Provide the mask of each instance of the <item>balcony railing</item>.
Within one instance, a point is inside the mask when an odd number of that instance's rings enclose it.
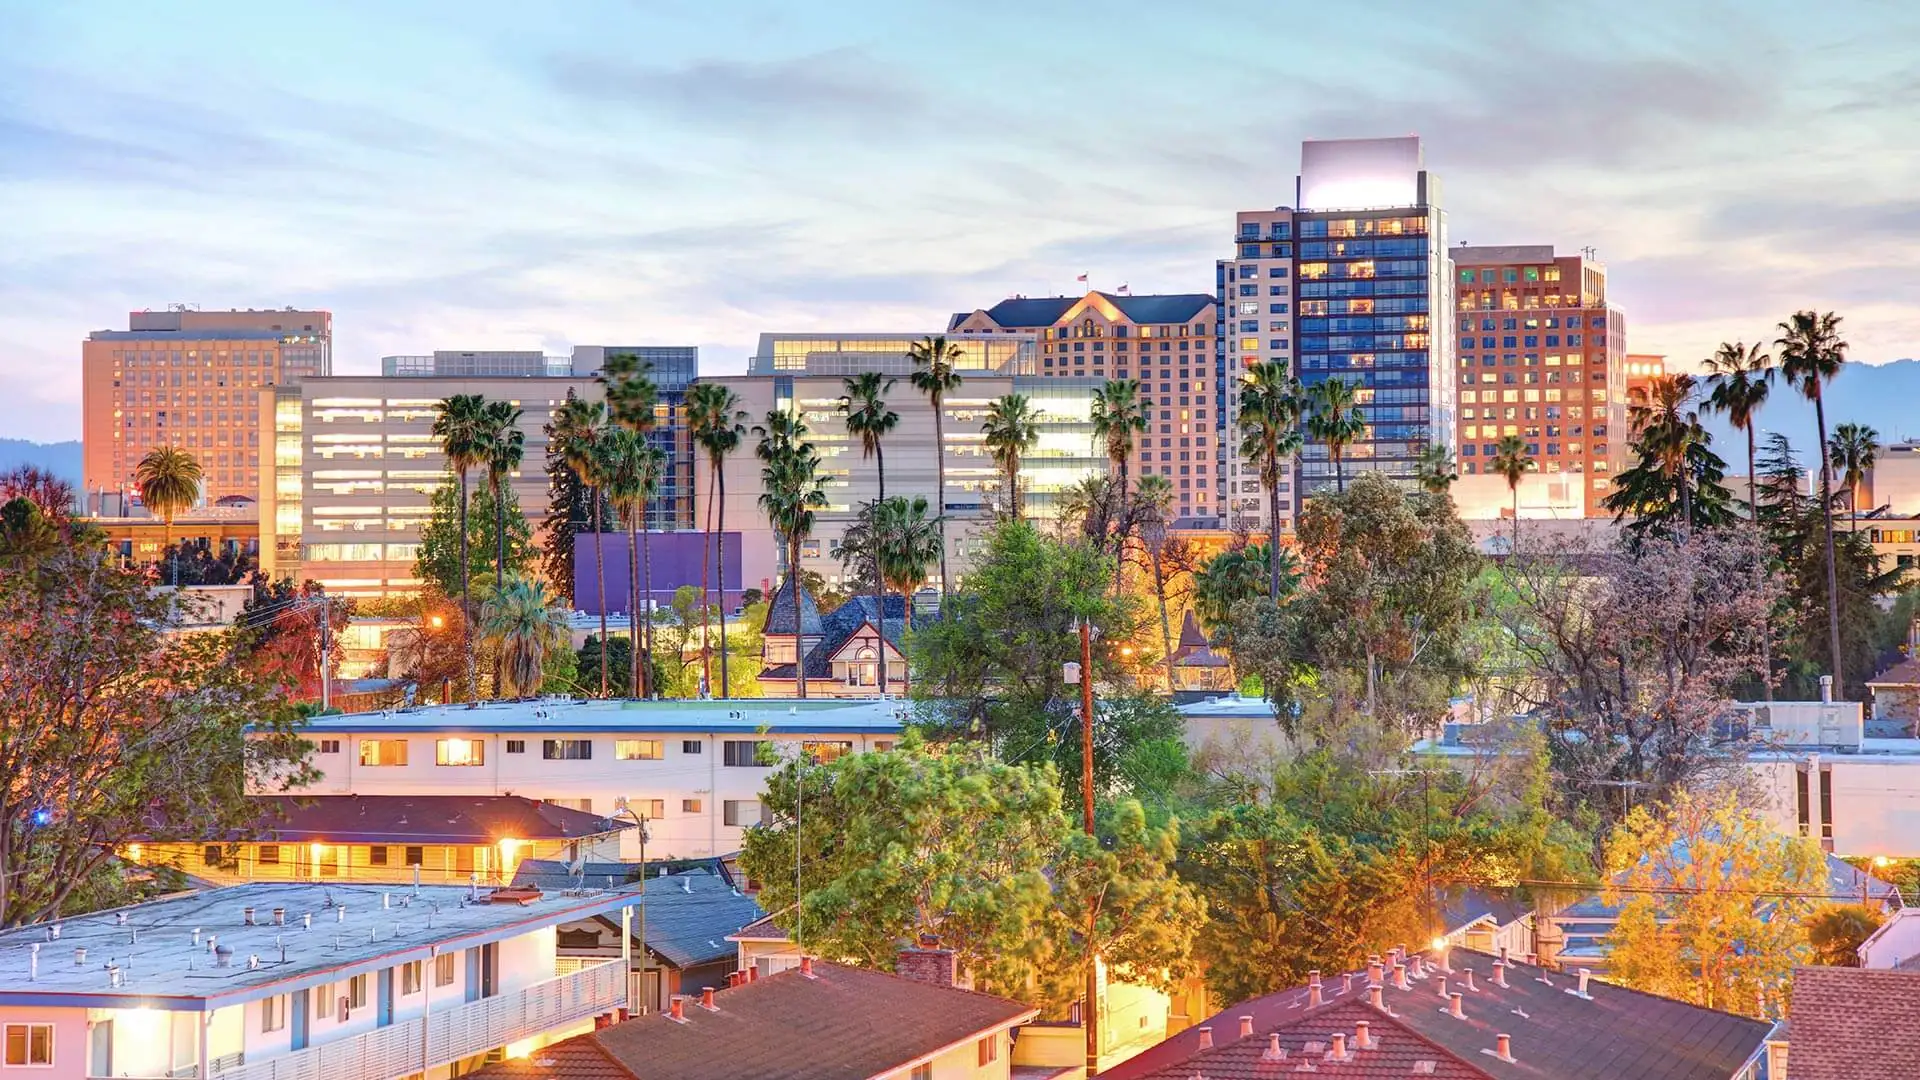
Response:
[[[624,972],[620,963],[611,961],[478,1001],[433,1006],[426,1020],[426,1068],[448,1064],[617,1009],[624,1004]],[[413,1017],[367,1033],[251,1062],[217,1058],[210,1073],[215,1080],[380,1080],[422,1072],[422,1018]]]

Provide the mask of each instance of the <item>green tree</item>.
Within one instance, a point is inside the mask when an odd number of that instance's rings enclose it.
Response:
[[[584,687],[591,687],[601,680],[603,661],[613,678],[624,681],[635,660],[631,638],[620,634],[604,640],[590,633],[577,653],[576,664],[580,684]],[[620,682],[610,682],[611,686],[619,686]]]
[[[1783,1015],[1793,969],[1810,959],[1806,922],[1814,907],[1812,897],[1828,890],[1823,858],[1809,838],[1784,836],[1759,812],[1744,808],[1731,796],[1700,795],[1682,790],[1659,815],[1639,806],[1629,813],[1607,843],[1605,902],[1620,906],[1619,921],[1606,939],[1610,978],[1636,989],[1742,1015]]]
[[[568,397],[544,428],[547,440],[544,466],[549,486],[549,504],[542,525],[541,573],[553,586],[557,600],[578,608],[574,563],[577,538],[583,532],[605,532],[613,526],[594,492],[568,461],[569,443],[576,436],[570,418],[578,410],[578,401],[570,388]]]
[[[1415,460],[1415,477],[1422,490],[1435,495],[1450,494],[1451,486],[1460,479],[1451,449],[1443,443],[1431,442],[1422,448]]]
[[[816,510],[828,503],[819,476],[820,458],[807,437],[810,431],[796,414],[775,410],[768,412],[764,425],[754,429],[759,438],[756,455],[762,463],[762,492],[758,501],[772,528],[787,547],[787,572],[797,600],[801,589],[801,548],[814,527]],[[795,632],[796,694],[803,699],[808,696],[800,637]]]
[[[863,459],[871,458],[876,463],[877,497],[863,508],[863,515],[871,519],[886,499],[883,441],[898,425],[901,416],[887,406],[886,397],[896,381],[873,370],[842,380],[846,391],[837,401],[848,434],[860,441]],[[884,620],[884,583],[876,549],[871,569],[872,589],[877,609]],[[883,694],[888,683],[885,647],[878,650],[878,683]]]
[[[1732,426],[1746,435],[1749,454],[1749,519],[1757,521],[1758,505],[1755,483],[1757,464],[1755,426],[1758,414],[1768,398],[1776,371],[1771,358],[1758,342],[1751,346],[1736,342],[1721,344],[1706,362],[1708,372],[1706,408],[1723,413]]]
[[[1858,949],[1881,925],[1884,920],[1879,910],[1865,903],[1827,904],[1815,909],[1804,921],[1812,963],[1821,966],[1853,967],[1860,966]]]
[[[248,666],[235,662],[236,639],[230,634],[168,634],[170,598],[152,593],[143,574],[119,567],[106,551],[91,546],[55,549],[25,571],[0,574],[0,682],[7,704],[0,715],[0,924],[3,928],[79,913],[84,903],[118,896],[123,872],[112,864],[116,846],[137,835],[159,842],[186,842],[253,833],[267,825],[249,791],[276,792],[311,783],[317,775],[307,764],[308,744],[281,685],[259,679]]]
[[[1711,449],[1711,437],[1686,403],[1692,394],[1691,386],[1672,381],[1688,377],[1674,376],[1655,381],[1652,406],[1634,406],[1635,432],[1628,446],[1634,463],[1614,477],[1614,490],[1601,503],[1619,521],[1630,518],[1625,531],[1637,541],[1650,536],[1686,536],[1692,532],[1724,526],[1733,521],[1732,495],[1724,485],[1726,463]]]
[[[1846,680],[1840,632],[1839,590],[1833,523],[1832,472],[1824,407],[1824,390],[1843,369],[1848,345],[1840,335],[1840,316],[1805,309],[1779,325],[1781,335],[1774,344],[1779,351],[1781,377],[1815,405],[1820,455],[1820,511],[1822,515],[1826,563],[1830,657],[1836,682],[1844,685]]]
[[[484,487],[472,498],[464,535],[460,530],[459,493],[454,478],[448,477],[430,498],[428,522],[422,527],[413,573],[451,599],[470,595],[476,581],[483,592],[490,589],[494,564],[493,554],[499,547],[496,531],[499,522],[504,519],[508,574],[524,574],[535,557],[530,526],[520,509],[511,484],[503,488],[504,514],[497,512],[493,493]]]
[[[1102,843],[1081,835],[1061,807],[1058,780],[1049,768],[1006,764],[961,748],[926,753],[911,737],[893,752],[846,755],[825,766],[793,761],[770,777],[764,802],[773,822],[749,832],[741,856],[743,870],[762,883],[762,904],[779,912],[787,931],[808,949],[888,970],[901,947],[932,934],[985,991],[1031,1000],[1057,1016],[1073,1001],[1096,954],[1134,980],[1170,988],[1188,973],[1187,946],[1204,912],[1198,896],[1169,872],[1177,833],[1148,825],[1136,805],[1119,808]],[[808,852],[795,879],[795,851]]]
[[[468,473],[486,462],[488,437],[491,425],[484,396],[475,394],[452,395],[439,402],[431,431],[458,482],[457,512],[458,568],[470,567],[468,515],[469,506]],[[473,700],[477,692],[477,677],[471,632],[473,609],[471,594],[471,572],[463,570],[456,579],[467,631],[463,644],[466,653],[466,688],[468,699]]]
[[[1194,614],[1210,640],[1231,650],[1234,610],[1245,601],[1264,598],[1283,605],[1300,583],[1300,567],[1290,548],[1279,547],[1277,560],[1271,557],[1273,549],[1264,544],[1248,544],[1225,549],[1208,560],[1195,573]],[[1270,591],[1275,580],[1281,585],[1277,593]]]
[[[1868,473],[1874,468],[1881,445],[1877,431],[1870,426],[1852,422],[1843,422],[1836,427],[1829,441],[1829,455],[1833,467],[1839,474],[1848,491],[1849,514],[1853,529],[1857,529],[1861,508],[1859,498]]]
[[[1509,485],[1513,512],[1513,550],[1518,551],[1519,541],[1518,487],[1525,474],[1536,468],[1536,461],[1528,452],[1526,444],[1516,435],[1508,435],[1499,440],[1495,447],[1495,453],[1489,464],[1489,469],[1503,477]]]
[[[1173,495],[1172,479],[1163,475],[1143,475],[1137,487],[1134,500],[1139,512],[1142,545],[1152,577],[1161,633],[1162,656],[1169,694],[1175,689],[1174,652],[1164,558],[1167,547]]]
[[[630,554],[630,574],[635,598],[644,592],[646,604],[632,604],[630,618],[639,620],[634,631],[645,663],[636,665],[633,672],[633,694],[652,696],[652,682],[641,680],[641,669],[653,670],[653,600],[650,540],[652,525],[649,506],[658,491],[660,478],[666,466],[666,453],[654,438],[660,406],[658,388],[651,378],[651,365],[630,352],[606,356],[598,381],[604,386],[609,413],[615,425],[637,437],[638,445],[613,455],[615,459],[630,459],[626,485],[630,553],[637,533],[639,551],[637,575],[633,571],[633,558]]]
[[[952,581],[948,568],[945,523],[947,505],[946,488],[944,426],[944,404],[946,396],[960,388],[964,381],[956,366],[965,356],[957,344],[948,342],[943,336],[926,338],[909,346],[909,355],[913,368],[910,379],[913,386],[928,398],[932,409],[936,447],[941,448],[936,455],[936,513],[940,521],[940,593],[943,618]]]
[[[616,428],[600,442],[600,460],[597,468],[608,499],[626,521],[628,536],[629,574],[628,620],[639,646],[629,673],[629,693],[636,698],[653,696],[652,686],[644,681],[642,672],[653,667],[650,565],[644,568],[639,542],[644,531],[648,505],[658,487],[661,472],[665,464],[664,454],[643,435],[628,428]]]
[[[199,498],[203,472],[201,465],[192,455],[177,447],[163,445],[147,452],[136,465],[135,482],[145,506],[162,518],[165,548],[172,548],[172,527],[179,513],[191,507]],[[176,572],[169,577],[172,582],[178,584]]]
[[[483,441],[484,466],[496,514],[495,543],[495,590],[504,587],[506,575],[506,543],[507,531],[503,518],[506,504],[502,494],[508,479],[522,464],[525,451],[525,433],[518,427],[523,411],[508,401],[491,401],[486,404],[484,412]]]
[[[872,546],[883,589],[890,586],[899,592],[903,601],[902,637],[899,644],[904,653],[912,628],[913,595],[926,581],[939,556],[940,546],[938,517],[931,514],[924,496],[895,496],[874,507]],[[881,658],[879,672],[881,694],[887,691],[884,641],[878,653]],[[877,598],[877,610],[883,636],[886,619],[883,590]],[[908,659],[902,682],[911,688],[911,663]]]
[[[560,453],[569,469],[587,486],[590,497],[589,520],[594,523],[594,550],[600,627],[597,640],[604,649],[608,640],[603,538],[608,529],[605,510],[604,481],[599,471],[602,460],[600,445],[611,429],[605,402],[588,402],[569,397],[555,416],[554,425]],[[596,668],[600,678],[599,695],[608,696],[607,678],[610,667],[604,654]]]
[[[1122,500],[1128,495],[1129,469],[1137,438],[1147,430],[1146,405],[1141,396],[1141,384],[1135,379],[1108,379],[1093,398],[1090,416],[1094,441],[1103,447]]]
[[[1019,486],[1019,473],[1023,457],[1038,444],[1040,415],[1025,394],[1009,393],[994,401],[988,408],[982,428],[983,442],[991,458],[1000,470],[1006,491],[1010,516],[1017,519],[1023,515],[1023,501]]]
[[[545,680],[547,655],[567,640],[568,626],[565,612],[552,605],[543,582],[518,576],[506,581],[484,601],[481,618],[482,632],[501,660],[497,666],[501,683],[500,696],[527,697],[539,692]]]
[[[1308,413],[1306,430],[1314,438],[1325,444],[1336,475],[1336,491],[1344,492],[1343,460],[1345,448],[1366,435],[1366,420],[1357,402],[1359,386],[1337,377],[1331,377],[1307,388]]]
[[[1235,422],[1240,435],[1240,455],[1254,466],[1268,499],[1268,550],[1280,550],[1281,519],[1279,500],[1282,482],[1291,476],[1293,462],[1302,445],[1300,427],[1306,404],[1304,393],[1284,362],[1268,360],[1251,367],[1241,388],[1239,408]],[[1268,595],[1277,596],[1281,593],[1281,565],[1274,560],[1269,567]]]
[[[709,531],[712,542],[703,546],[703,592],[708,589],[708,548],[719,562],[721,602],[717,605],[721,644],[720,698],[731,697],[729,654],[733,651],[729,643],[724,576],[725,518],[725,461],[740,445],[745,436],[747,413],[741,408],[739,395],[721,383],[697,383],[688,389],[686,410],[689,433],[694,445],[706,454],[710,472]],[[702,645],[703,671],[712,651],[703,628]],[[706,671],[704,677],[711,687],[711,673]]]

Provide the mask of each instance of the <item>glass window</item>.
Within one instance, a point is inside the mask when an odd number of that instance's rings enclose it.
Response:
[[[448,952],[436,956],[434,986],[441,987],[450,985],[455,981],[456,973],[455,959],[457,954],[453,952]]]
[[[4,1049],[4,1063],[8,1066],[51,1066],[53,1062],[53,1024],[7,1024],[5,1028]]]
[[[761,765],[758,756],[761,746],[765,745],[765,740],[734,740],[730,739],[723,742],[723,764],[727,766],[753,767]]]
[[[704,744],[699,740],[683,740],[682,745],[682,750],[683,754],[700,754],[704,752]]]
[[[659,740],[621,739],[615,742],[615,760],[661,760],[664,756],[663,742]]]
[[[405,766],[407,762],[407,753],[408,741],[404,739],[363,739],[360,743],[360,765],[369,767],[384,766]]]
[[[405,996],[420,992],[423,984],[423,964],[420,960],[400,964],[400,995]]]
[[[588,739],[545,739],[543,743],[543,760],[589,760],[592,756],[592,742]]]
[[[698,798],[682,799],[683,809],[683,813],[696,814],[702,812],[702,800]]]
[[[525,753],[525,740],[515,739],[506,740],[506,752],[512,754]]]
[[[454,738],[436,740],[436,764],[440,766],[480,766],[484,764],[484,741],[479,739]]]

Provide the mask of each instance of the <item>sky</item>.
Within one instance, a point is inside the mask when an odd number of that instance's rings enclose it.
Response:
[[[1231,254],[1234,211],[1291,203],[1301,139],[1421,134],[1457,242],[1595,247],[1629,325],[1629,348],[1692,362],[1727,338],[1759,339],[1799,307],[1841,311],[1855,360],[1874,364],[1919,354],[1920,76],[1911,63],[1920,6],[1906,1],[1562,4],[1467,0],[1298,4],[966,2],[579,0],[553,5],[415,0],[246,3],[0,0],[0,437],[78,438],[80,340],[144,307],[323,307],[335,313],[335,372],[376,372],[381,355],[454,349],[698,343],[707,372],[740,371],[761,331],[939,331],[949,313],[1030,295],[1129,285],[1133,292],[1212,292],[1214,259]]]

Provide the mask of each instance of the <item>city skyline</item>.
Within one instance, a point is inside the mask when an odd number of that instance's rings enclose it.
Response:
[[[839,329],[938,331],[952,311],[1014,293],[1039,296],[1129,284],[1135,293],[1210,292],[1222,221],[1243,207],[1290,204],[1300,139],[1420,134],[1443,187],[1453,242],[1596,247],[1614,300],[1633,315],[1628,347],[1692,364],[1722,338],[1756,339],[1799,306],[1841,311],[1858,361],[1908,357],[1920,312],[1897,298],[1914,275],[1899,245],[1917,218],[1902,191],[1916,164],[1898,135],[1916,107],[1898,47],[1920,19],[1890,4],[1858,2],[1809,27],[1780,3],[1662,14],[1659,20],[1533,12],[1516,28],[1503,4],[1463,5],[1449,28],[1386,13],[1362,27],[1328,10],[1193,16],[1118,4],[1111,19],[1079,20],[1004,6],[837,7],[826,14],[747,6],[717,33],[713,14],[687,5],[602,5],[529,26],[504,5],[426,6],[397,14],[366,4],[259,12],[215,4],[159,22],[130,5],[117,20],[0,0],[8,32],[0,69],[0,191],[12,210],[0,248],[0,431],[41,440],[79,436],[78,340],[142,307],[303,305],[336,314],[336,373],[374,373],[382,356],[451,348],[545,348],[612,339],[699,343],[708,374],[740,373],[759,333]]]

